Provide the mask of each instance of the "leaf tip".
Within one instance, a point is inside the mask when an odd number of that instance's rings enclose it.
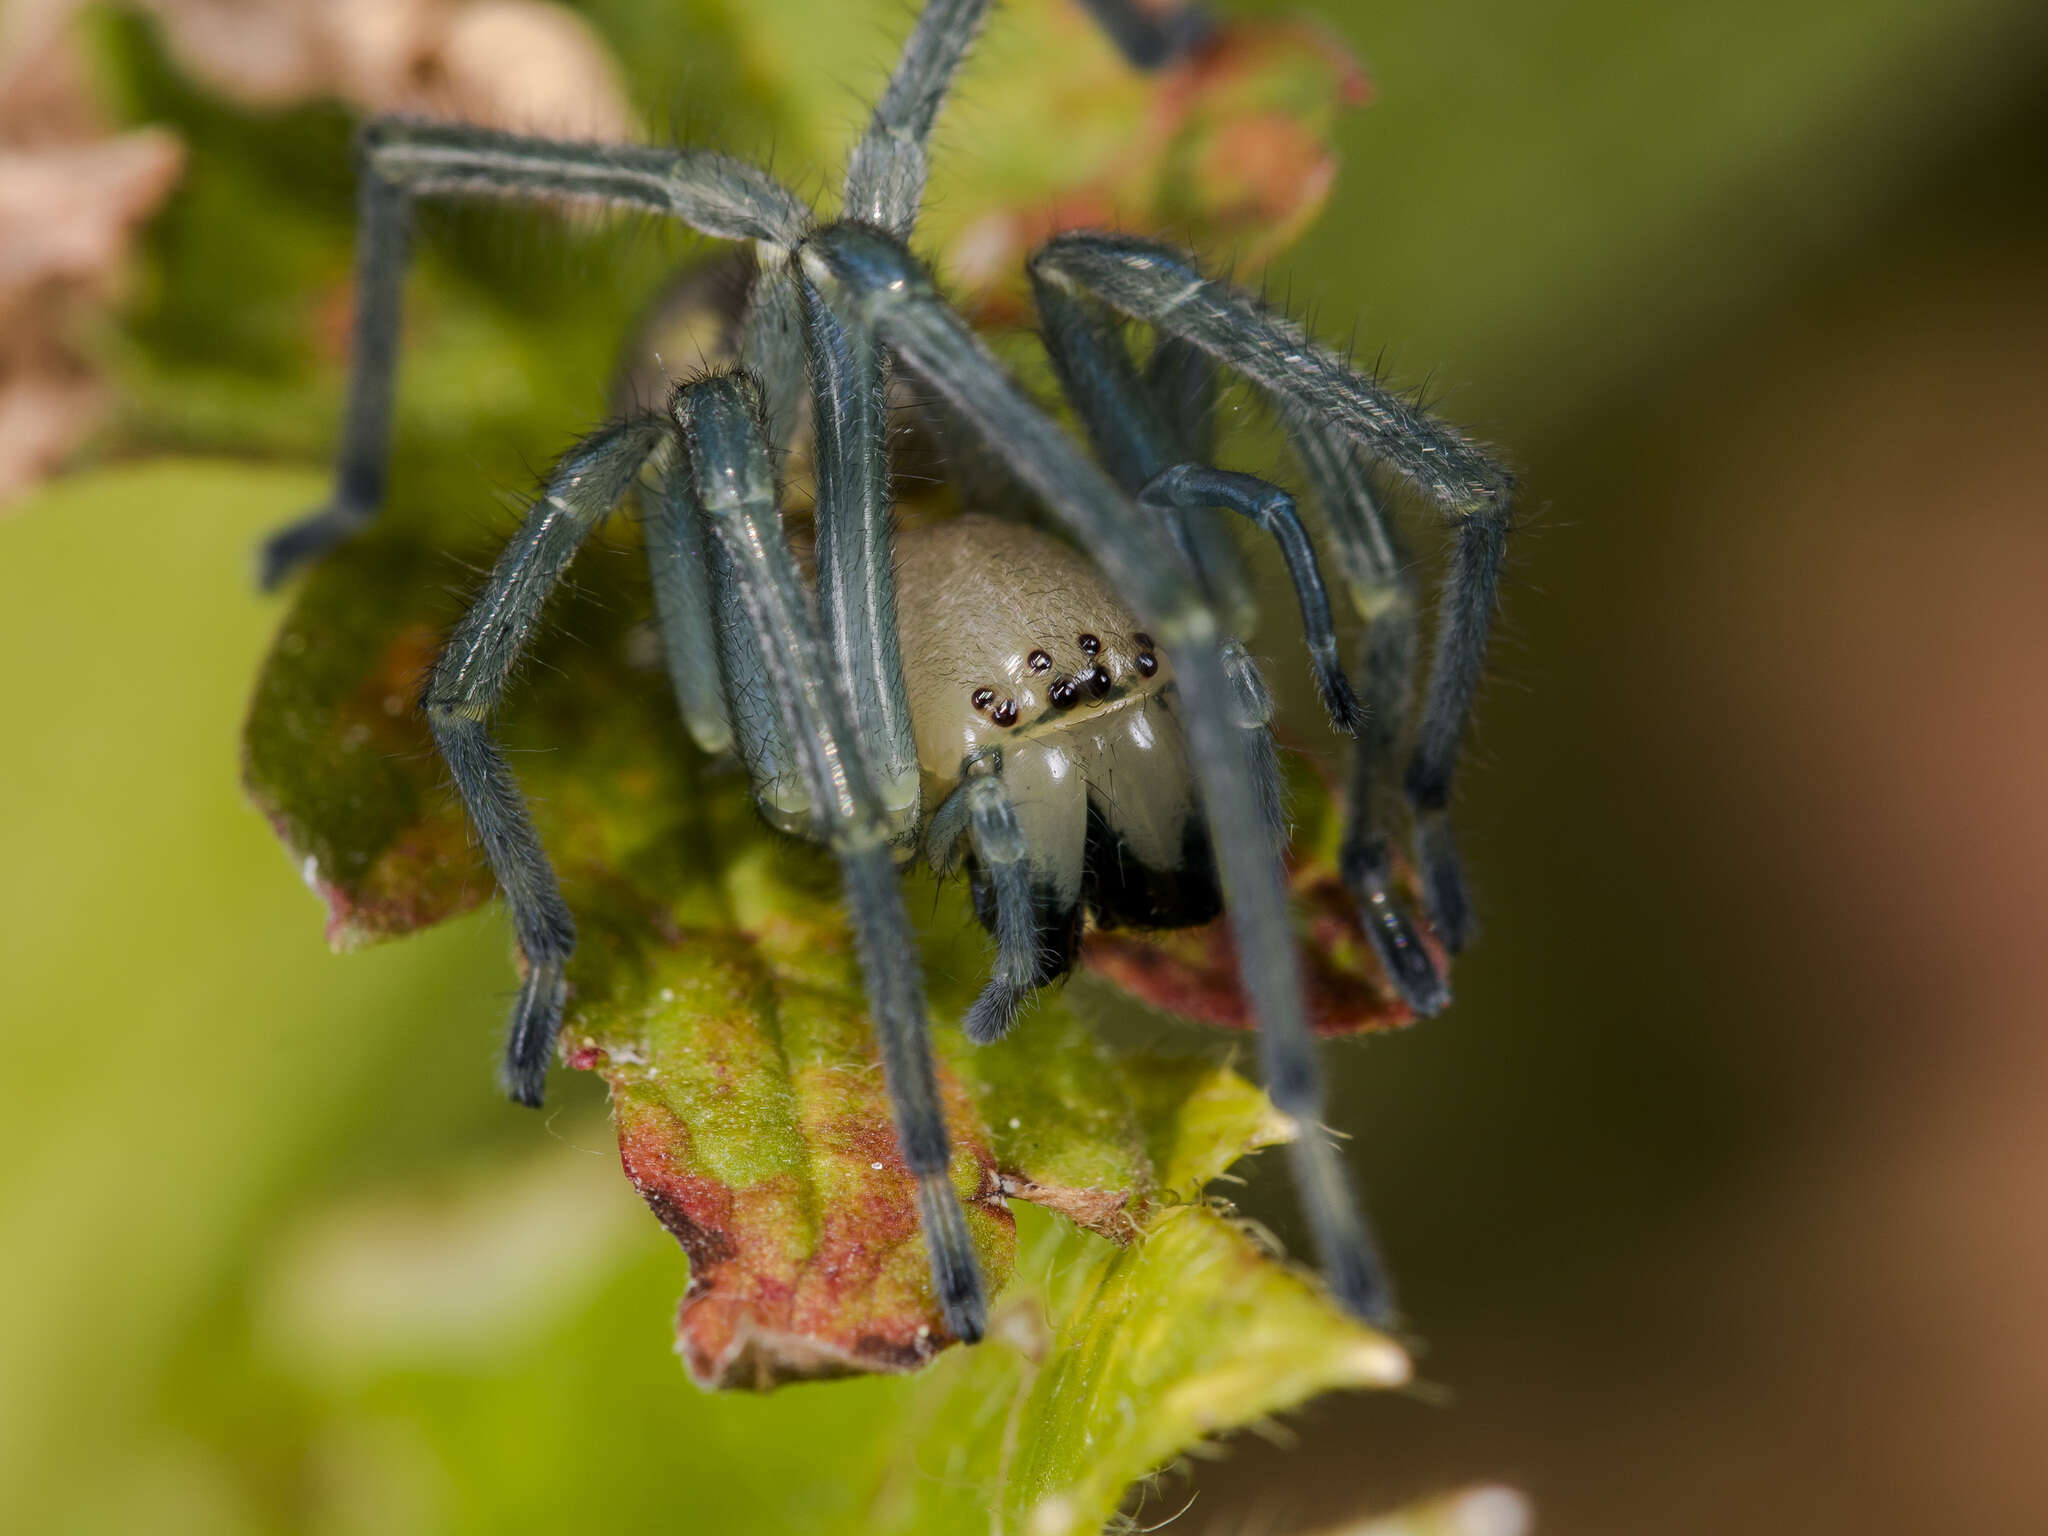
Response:
[[[1375,1388],[1395,1388],[1407,1385],[1413,1379],[1413,1362],[1408,1353],[1396,1342],[1382,1335],[1370,1334],[1349,1346],[1335,1364],[1338,1377],[1350,1385]]]

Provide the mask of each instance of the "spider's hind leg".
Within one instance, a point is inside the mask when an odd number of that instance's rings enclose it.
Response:
[[[1155,387],[1140,379],[1116,320],[1050,278],[1033,257],[1032,280],[1046,345],[1068,398],[1072,400],[1101,459],[1129,494],[1160,518],[1213,598],[1224,583],[1210,576],[1194,518],[1214,507],[1237,513],[1268,533],[1279,546],[1295,589],[1319,692],[1335,728],[1352,733],[1357,729],[1358,701],[1341,664],[1332,616],[1316,553],[1289,494],[1267,481],[1190,461],[1186,410],[1177,423]],[[1196,420],[1194,431],[1207,438],[1206,421]]]
[[[1340,873],[1360,909],[1364,925],[1390,981],[1415,1014],[1432,1017],[1450,1003],[1450,988],[1393,887],[1391,830],[1399,813],[1394,792],[1395,762],[1409,710],[1417,652],[1417,594],[1413,566],[1372,492],[1369,471],[1355,447],[1327,428],[1295,422],[1290,428],[1294,446],[1330,526],[1346,585],[1365,624],[1357,664],[1365,699],[1364,723],[1353,751]],[[1435,867],[1456,869],[1454,857],[1440,852]]]
[[[1447,818],[1454,767],[1483,665],[1512,515],[1514,479],[1504,466],[1462,434],[1311,340],[1299,326],[1229,285],[1204,276],[1186,254],[1145,239],[1097,233],[1072,233],[1049,240],[1031,259],[1035,284],[1077,306],[1089,298],[1197,347],[1268,394],[1291,423],[1341,434],[1378,465],[1404,480],[1458,523],[1458,541],[1440,601],[1435,659],[1404,787],[1416,819],[1416,851],[1433,924],[1449,949],[1458,950],[1469,933],[1470,911]]]

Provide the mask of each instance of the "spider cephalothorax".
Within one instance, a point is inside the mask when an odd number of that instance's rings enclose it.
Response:
[[[899,619],[925,803],[941,809],[926,834],[933,861],[943,871],[959,860],[961,826],[942,811],[977,772],[1001,783],[1016,819],[1031,896],[1036,962],[994,981],[966,1020],[970,1036],[987,1041],[1006,1033],[1028,991],[1065,975],[1074,962],[1085,916],[1104,926],[1173,927],[1208,922],[1221,905],[1195,792],[1193,770],[1176,706],[1173,667],[1155,640],[1094,566],[1057,538],[1020,524],[973,513],[898,536]],[[970,859],[978,913],[999,935],[1002,916],[986,860]]]
[[[1084,922],[1172,926],[1227,910],[1272,1100],[1301,1127],[1289,1151],[1331,1289],[1358,1316],[1383,1319],[1389,1299],[1340,1159],[1320,1128],[1322,1095],[1288,923],[1270,697],[1238,639],[1247,586],[1215,513],[1238,513],[1277,542],[1292,579],[1314,671],[1333,724],[1357,736],[1343,869],[1391,980],[1418,1013],[1446,1002],[1445,982],[1392,889],[1390,778],[1408,711],[1417,612],[1410,567],[1367,484],[1379,468],[1458,521],[1432,673],[1403,783],[1429,917],[1446,948],[1459,947],[1467,912],[1445,814],[1459,740],[1483,656],[1510,514],[1508,475],[1470,442],[1171,248],[1117,234],[1064,233],[1028,263],[1047,351],[1100,464],[1034,403],[944,300],[908,246],[923,190],[929,132],[988,0],[928,0],[847,172],[842,216],[827,223],[766,171],[712,152],[540,140],[474,128],[379,119],[362,133],[354,371],[333,501],[265,546],[272,582],[375,517],[386,471],[399,296],[412,203],[423,197],[582,198],[659,213],[756,252],[733,365],[678,384],[660,410],[627,413],[565,454],[433,666],[422,704],[506,902],[526,964],[504,1063],[510,1093],[538,1105],[563,1014],[575,926],[490,723],[546,600],[580,546],[635,486],[645,486],[649,569],[676,700],[699,747],[738,756],[770,821],[825,846],[838,860],[905,1163],[916,1179],[937,1297],[955,1337],[980,1337],[987,1299],[952,1187],[920,975],[896,868],[920,848],[942,870],[964,865],[997,948],[992,977],[966,1023],[977,1040],[1003,1034],[1033,990],[1069,969]],[[890,503],[887,366],[919,379],[945,421],[972,434],[1055,533],[981,515],[897,533]],[[1265,480],[1212,467],[1214,372],[1232,370],[1277,406],[1364,625],[1360,700],[1345,673],[1317,555],[1289,493]],[[817,491],[810,576],[785,540],[773,466],[807,419]],[[1087,0],[1136,64],[1200,42],[1188,11],[1169,30],[1133,0]],[[1125,319],[1156,337],[1142,367],[1127,347]]]

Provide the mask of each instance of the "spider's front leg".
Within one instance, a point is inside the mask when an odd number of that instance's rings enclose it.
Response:
[[[722,155],[705,152],[550,140],[463,125],[380,118],[366,124],[357,140],[358,210],[355,305],[348,393],[333,494],[328,504],[273,534],[259,553],[259,580],[268,589],[375,519],[382,505],[388,464],[404,273],[408,258],[412,204],[423,196],[546,202],[577,199],[668,216],[715,237],[792,247],[812,221],[809,207],[767,173]]]
[[[986,1296],[959,1202],[950,1183],[950,1151],[931,1050],[921,974],[891,850],[891,817],[873,783],[844,694],[834,678],[781,527],[758,384],[744,373],[709,376],[678,389],[673,408],[688,474],[683,485],[720,555],[713,573],[733,590],[750,630],[766,693],[773,700],[814,808],[811,830],[838,860],[905,1163],[915,1178],[935,1283],[948,1328],[964,1342],[979,1339],[986,1325]]]
[[[518,787],[489,728],[507,681],[561,575],[586,538],[619,502],[669,430],[661,418],[642,418],[604,428],[577,445],[559,462],[515,538],[500,555],[482,591],[461,620],[430,672],[422,704],[432,732],[507,903],[526,966],[502,1063],[506,1092],[522,1104],[538,1107],[566,996],[565,967],[575,943],[574,924]]]

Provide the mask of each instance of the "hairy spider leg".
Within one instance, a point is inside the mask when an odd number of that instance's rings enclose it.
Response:
[[[896,587],[890,539],[891,500],[886,383],[879,350],[869,333],[844,325],[808,279],[801,286],[812,397],[817,589],[820,626],[860,728],[859,740],[890,815],[892,838],[911,836],[918,818],[921,778],[896,615]]]
[[[856,745],[857,734],[814,624],[796,565],[782,534],[758,385],[741,374],[712,376],[679,389],[674,406],[695,506],[724,555],[720,568],[737,587],[790,742],[794,744],[817,811],[816,831],[838,861],[904,1160],[914,1176],[936,1286],[948,1328],[965,1342],[979,1339],[986,1324],[986,1297],[961,1209],[949,1178],[950,1149],[933,1066],[920,969],[891,852],[889,818]]]
[[[692,465],[674,456],[665,466],[645,545],[659,623],[672,682],[687,725],[701,746],[709,734],[692,719],[693,709],[716,707],[716,721],[745,768],[759,811],[772,826],[795,835],[809,835],[814,822],[814,801],[772,692],[770,674],[723,551],[697,514]]]
[[[1259,1040],[1269,1096],[1299,1127],[1289,1152],[1328,1283],[1341,1304],[1367,1320],[1385,1320],[1391,1301],[1343,1164],[1321,1125],[1324,1103],[1321,1077],[1304,1012],[1299,971],[1288,921],[1284,871],[1239,741],[1217,618],[1164,532],[1130,514],[1130,501],[1024,392],[939,294],[914,256],[881,231],[850,223],[819,229],[798,252],[807,277],[845,296],[848,313],[872,330],[897,358],[947,399],[1010,464],[1082,550],[1087,550],[1173,654],[1185,707],[1183,715],[1238,954],[1243,987],[1261,1026]]]
[[[900,240],[907,240],[914,226],[928,175],[930,134],[957,71],[978,34],[990,0],[929,0],[919,15],[881,99],[876,104],[865,133],[849,157],[841,217],[883,228]]]
[[[1457,754],[1483,664],[1512,513],[1513,478],[1504,467],[1454,429],[1350,366],[1248,294],[1203,275],[1185,254],[1151,241],[1111,234],[1086,233],[1057,236],[1031,257],[1034,278],[1105,302],[1111,309],[1191,342],[1265,391],[1286,415],[1340,430],[1459,523],[1459,536],[1440,599],[1435,659],[1404,787],[1416,817],[1417,854],[1433,923],[1451,950],[1461,949],[1469,930],[1470,908],[1446,814]]]
[[[1033,271],[1033,285],[1046,345],[1067,397],[1074,403],[1098,455],[1139,505],[1159,514],[1194,569],[1203,571],[1203,553],[1188,527],[1185,515],[1217,507],[1239,514],[1271,536],[1279,546],[1295,590],[1318,689],[1334,728],[1352,735],[1358,730],[1359,700],[1342,666],[1327,592],[1312,543],[1288,492],[1256,477],[1177,459],[1178,436],[1151,389],[1141,381],[1116,320]]]
[[[492,736],[490,723],[514,666],[537,623],[547,598],[577,550],[624,496],[667,431],[658,416],[608,426],[577,444],[559,461],[517,535],[503,550],[479,594],[456,627],[430,673],[422,703],[434,740],[449,769],[510,912],[517,941],[526,963],[502,1064],[506,1093],[523,1104],[538,1106],[566,995],[565,965],[575,945],[575,926],[513,776]]]
[[[645,539],[645,551],[666,668],[687,729],[695,745],[707,755],[718,756],[735,749],[735,732],[721,657],[708,542],[684,489],[687,466],[671,461],[662,475]]]
[[[805,357],[811,381],[818,609],[826,643],[859,725],[856,747],[865,752],[897,841],[915,836],[921,780],[896,618],[885,358],[869,332],[844,322],[810,280],[801,278]],[[846,216],[880,227],[906,241],[915,226],[928,174],[930,134],[953,81],[985,18],[989,0],[933,0],[920,13],[864,134],[849,157],[842,198]]]
[[[632,145],[603,145],[543,139],[466,126],[380,118],[368,123],[357,138],[358,210],[355,310],[349,390],[331,502],[275,533],[261,548],[259,578],[266,589],[375,519],[382,500],[387,469],[403,278],[408,255],[411,204],[425,196],[514,198],[532,201],[580,198],[667,215],[711,236],[768,243],[787,250],[813,223],[810,208],[767,173],[724,155]]]
[[[1341,875],[1356,900],[1383,967],[1404,1000],[1420,1016],[1434,1016],[1450,1003],[1450,987],[1393,890],[1390,830],[1395,820],[1396,759],[1409,712],[1417,649],[1418,596],[1413,564],[1373,492],[1371,470],[1357,444],[1327,426],[1298,419],[1289,422],[1292,443],[1326,518],[1355,607],[1365,622],[1357,663],[1366,695],[1366,718],[1353,751],[1346,826],[1339,857]]]
[[[1146,393],[1175,438],[1174,462],[1212,463],[1215,455],[1218,370],[1207,354],[1176,336],[1158,337],[1145,362],[1143,378]],[[1230,632],[1244,634],[1256,624],[1258,607],[1245,566],[1225,527],[1220,509],[1204,507],[1184,510],[1178,515],[1194,547],[1204,581]]]

